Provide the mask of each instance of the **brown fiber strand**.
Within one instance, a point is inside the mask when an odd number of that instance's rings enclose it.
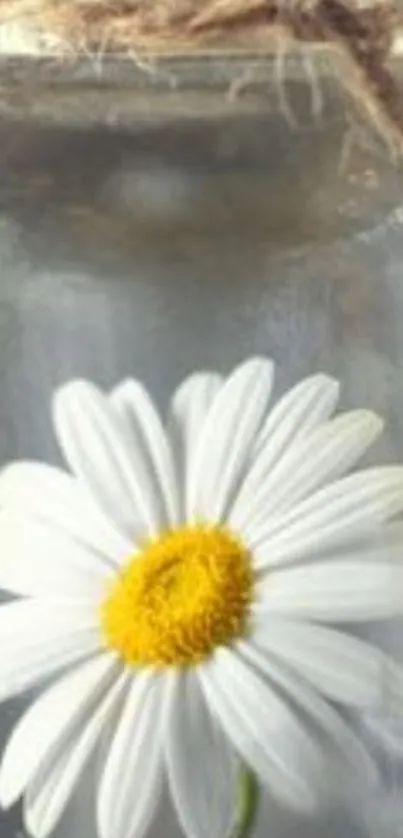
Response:
[[[324,38],[340,46],[345,58],[343,77],[346,87],[363,107],[381,132],[394,148],[403,152],[403,92],[388,65],[395,27],[398,20],[397,9],[384,6],[376,7],[358,16],[343,0],[324,0],[321,5],[320,14]]]

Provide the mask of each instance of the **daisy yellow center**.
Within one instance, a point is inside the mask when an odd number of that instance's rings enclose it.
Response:
[[[102,606],[102,626],[107,645],[118,652],[127,663],[132,665],[189,666],[198,663],[210,655],[217,646],[228,644],[246,632],[254,579],[250,554],[240,541],[226,529],[219,527],[190,526],[175,529],[148,543],[142,551],[131,558],[112,587]]]

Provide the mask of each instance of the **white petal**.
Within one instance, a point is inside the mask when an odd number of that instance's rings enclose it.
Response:
[[[258,591],[258,601],[254,606],[256,615],[264,613],[268,615],[284,614],[292,617],[331,622],[362,621],[395,617],[403,612],[403,567],[391,562],[383,564],[371,562],[349,561],[340,559],[339,561],[325,561],[299,567],[288,568],[268,576],[260,585]]]
[[[336,537],[330,545],[319,543],[318,549],[313,541],[303,555],[295,554],[291,549],[287,555],[280,554],[278,562],[276,558],[274,539],[272,544],[273,550],[272,555],[274,560],[269,566],[259,570],[259,576],[263,578],[281,570],[288,565],[293,564],[305,563],[310,560],[321,561],[337,560],[341,559],[355,562],[374,563],[384,563],[390,562],[398,564],[401,562],[403,553],[403,521],[398,519],[380,523],[375,530],[370,529],[356,535],[353,533],[350,538],[347,532],[343,532],[343,537],[339,544]],[[267,549],[264,542],[260,547],[255,548],[253,556],[257,566],[267,559]],[[295,545],[297,550],[299,545]]]
[[[367,410],[357,410],[340,416],[321,425],[312,432],[303,437],[299,436],[263,480],[261,485],[255,488],[253,495],[244,511],[244,521],[238,520],[238,526],[259,526],[260,519],[267,520],[267,516],[282,512],[320,488],[343,475],[356,464],[358,460],[381,433],[384,424],[377,415]]]
[[[269,655],[271,659],[282,661],[296,670],[297,675],[307,680],[320,692],[332,700],[348,705],[360,707],[379,706],[383,699],[385,658],[383,654],[375,647],[357,638],[323,626],[296,621],[266,618],[254,626],[253,643]]]
[[[9,807],[16,801],[33,778],[45,759],[59,746],[71,737],[77,724],[90,717],[92,711],[101,697],[110,686],[116,671],[116,660],[113,655],[105,654],[83,664],[61,679],[34,702],[16,726],[7,745],[0,768],[0,802],[3,807]]]
[[[280,664],[273,656],[263,653],[252,641],[238,643],[238,652],[266,678],[288,696],[298,709],[302,710],[329,739],[331,743],[336,749],[336,754],[340,759],[340,768],[344,770],[348,769],[353,771],[353,776],[362,780],[366,786],[369,782],[374,783],[379,779],[374,760],[361,741],[339,714],[310,687],[300,675],[296,677],[285,667]],[[334,754],[329,754],[330,760]]]
[[[290,805],[309,809],[317,803],[317,792],[322,788],[323,762],[313,739],[307,734],[296,716],[261,677],[236,654],[223,648],[218,650],[214,659],[199,669],[201,681],[210,707],[217,716],[230,739],[248,764],[264,782],[268,783],[274,794]]]
[[[149,670],[143,670],[136,678],[126,700],[108,755],[98,794],[98,824],[101,838],[133,838],[142,838],[150,823],[158,803],[161,779],[163,734],[162,713],[164,679]]]
[[[0,474],[0,505],[24,516],[28,519],[39,522],[69,538],[81,547],[87,549],[105,563],[120,563],[122,556],[127,556],[132,547],[132,542],[116,530],[100,513],[83,487],[69,474],[52,466],[36,462],[20,461],[7,466]]]
[[[64,535],[62,531],[53,529],[40,521],[22,518],[16,513],[8,511],[0,514],[0,588],[21,595],[27,596],[67,598],[76,600],[87,599],[98,602],[104,594],[108,581],[116,574],[116,569],[88,549]]]
[[[129,678],[128,672],[124,672],[110,689],[98,706],[93,708],[87,720],[56,755],[51,755],[43,764],[26,790],[24,802],[24,821],[28,832],[36,838],[45,838],[56,826],[68,802],[78,783],[92,753],[113,712],[117,710],[122,691]]]
[[[263,568],[286,562],[291,562],[341,546],[347,542],[379,531],[380,525],[403,509],[403,468],[394,466],[365,470],[341,479],[322,489],[287,512],[272,516],[259,528],[251,528],[250,532],[244,531],[243,535],[254,555],[257,567]]]
[[[402,714],[403,702],[403,669],[400,665],[390,658],[385,656],[385,661],[383,683],[383,706],[386,715],[391,715]]]
[[[277,438],[276,457],[286,449],[290,441],[300,435],[304,435],[329,417],[333,412],[338,402],[340,387],[337,380],[322,373],[319,373],[304,379],[288,391],[274,406],[261,430],[255,446],[256,453],[265,449],[268,442],[272,445],[274,433]]]
[[[76,381],[62,387],[57,393],[54,402],[54,420],[58,437],[67,459],[73,471],[89,490],[102,512],[118,526],[127,538],[135,540],[155,533],[160,527],[146,493],[147,486],[143,486],[138,470],[141,459],[128,434],[124,423],[106,396],[88,382]]]
[[[178,489],[172,453],[166,434],[156,409],[144,387],[136,380],[127,380],[120,384],[111,394],[111,401],[125,422],[129,434],[132,438],[132,445],[139,453],[143,462],[142,473],[144,482],[148,479],[148,494],[152,503],[155,498],[159,503],[159,516],[162,526],[174,526],[178,521]]]
[[[193,469],[193,458],[204,421],[216,395],[221,387],[223,379],[217,374],[210,372],[198,372],[185,379],[175,392],[172,400],[168,422],[168,429],[175,453],[179,473],[184,487],[188,486],[189,476]],[[184,496],[181,500],[182,507],[181,512],[184,516]]]
[[[279,400],[270,413],[256,441],[253,451],[253,462],[242,486],[238,497],[231,512],[231,522],[240,529],[250,513],[249,509],[256,491],[290,445],[303,438],[330,416],[336,406],[339,394],[339,386],[336,380],[322,374],[319,374],[305,379],[289,391]]]
[[[401,766],[403,759],[403,714],[395,715],[386,715],[383,707],[376,712],[368,712],[360,714],[359,721],[366,739],[370,736],[370,744],[378,753],[385,754],[397,760]]]
[[[192,838],[222,838],[229,833],[236,809],[237,776],[238,762],[232,747],[208,709],[196,675],[192,670],[173,676],[172,714],[167,729],[166,753],[171,791],[184,834]]]
[[[189,476],[187,504],[187,516],[190,520],[194,519],[221,520],[227,511],[233,494],[236,489],[251,452],[251,447],[258,431],[270,396],[273,374],[273,364],[265,359],[255,358],[237,368],[221,388],[208,413],[195,450],[192,470]]]
[[[91,655],[99,649],[102,641],[95,609],[87,605],[65,604],[47,602],[45,608],[43,602],[32,600],[21,600],[0,606],[0,702],[33,686],[37,681],[70,664]]]

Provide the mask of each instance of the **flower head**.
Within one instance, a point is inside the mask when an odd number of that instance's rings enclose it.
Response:
[[[403,525],[394,519],[403,509],[403,468],[391,466],[348,473],[381,432],[382,422],[368,410],[357,410],[331,419],[338,399],[338,383],[323,374],[304,379],[271,407],[273,364],[258,357],[239,366],[226,380],[213,373],[198,373],[185,380],[173,396],[168,421],[163,423],[142,384],[128,380],[107,395],[87,382],[73,382],[58,390],[53,404],[56,432],[71,473],[36,463],[14,463],[0,474],[0,587],[19,597],[0,607],[0,699],[4,700],[51,677],[55,679],[30,706],[10,737],[0,769],[0,802],[7,807],[24,794],[27,828],[38,838],[50,834],[94,752],[100,748],[105,758],[96,795],[100,838],[141,838],[150,826],[164,775],[187,838],[221,838],[231,825],[239,769],[246,764],[284,804],[311,808],[338,774],[350,771],[368,781],[375,774],[371,758],[337,706],[379,710],[383,703],[398,707],[403,695],[403,673],[376,648],[343,631],[343,624],[391,617],[403,611],[402,563]]]

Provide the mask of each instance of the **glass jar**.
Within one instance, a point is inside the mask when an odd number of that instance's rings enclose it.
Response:
[[[165,411],[169,395],[181,378],[196,368],[215,368],[226,372],[246,356],[257,352],[272,356],[278,365],[277,392],[318,369],[342,379],[342,407],[370,407],[386,417],[386,432],[374,451],[377,461],[403,460],[403,235],[402,174],[390,159],[387,150],[350,108],[322,50],[314,57],[304,49],[289,54],[280,74],[276,57],[242,51],[142,60],[86,57],[59,62],[51,57],[3,57],[1,103],[2,137],[0,156],[2,206],[0,226],[1,279],[0,284],[0,441],[2,462],[21,457],[60,463],[49,419],[49,402],[53,389],[71,377],[87,377],[107,388],[130,374],[143,379]],[[273,838],[346,838],[373,834],[375,815],[362,817],[371,802],[350,797],[314,820],[296,818],[264,798],[256,835]],[[83,783],[56,833],[57,838],[96,834],[90,811],[92,788]],[[170,838],[179,834],[171,809],[164,804],[152,838]],[[19,811],[1,815],[0,828],[5,838],[21,834]],[[18,699],[1,710],[2,739],[25,702]],[[401,638],[398,632],[380,639],[399,653]],[[381,813],[383,792],[380,788],[376,812]],[[398,830],[383,833],[398,838]]]

